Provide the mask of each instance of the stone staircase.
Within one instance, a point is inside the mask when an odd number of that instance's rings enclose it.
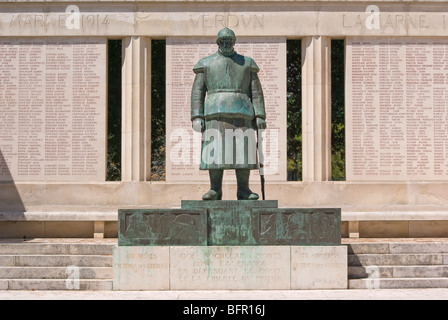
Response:
[[[112,290],[113,283],[112,252],[113,244],[77,243],[64,243],[32,242],[28,243],[16,241],[14,242],[0,242],[0,290]]]
[[[439,242],[417,242],[394,242],[391,240],[390,242],[372,243],[354,243],[348,244],[348,257],[349,289],[393,289],[416,288],[448,288],[448,242],[443,241]]]
[[[115,242],[101,243],[93,241],[89,242],[79,242],[72,240],[68,243],[63,242],[59,239],[53,242],[44,239],[29,241],[0,241],[0,290],[112,290],[113,283],[112,252]],[[350,289],[388,289],[411,288],[448,288],[448,241],[406,241],[396,242],[392,239],[388,241],[353,242],[346,244],[348,248],[348,276]]]

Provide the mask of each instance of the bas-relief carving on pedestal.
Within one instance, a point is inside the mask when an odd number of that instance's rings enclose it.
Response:
[[[341,224],[341,214],[340,209],[252,209],[254,235],[256,239],[257,243],[264,245],[279,245],[283,244],[294,245],[335,245],[340,244],[341,236],[340,226]]]
[[[154,209],[152,210],[119,210],[119,245],[207,245],[207,231],[206,210],[197,209],[199,210]]]
[[[277,201],[247,201],[182,201],[182,209],[119,210],[119,245],[135,246],[142,245],[171,245],[242,246],[276,245],[341,245],[341,214],[340,209],[294,209],[277,208]]]

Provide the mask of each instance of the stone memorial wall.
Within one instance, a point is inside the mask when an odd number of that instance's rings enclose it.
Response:
[[[106,39],[46,38],[0,39],[0,150],[2,154],[0,161],[0,180],[81,180],[104,181],[106,168],[105,160],[106,138]]]
[[[199,170],[201,151],[201,134],[192,132],[190,116],[190,103],[191,91],[195,75],[192,69],[201,58],[214,54],[217,50],[216,38],[167,38],[167,163],[167,181],[196,181],[200,180],[208,181],[208,171]],[[265,133],[265,174],[267,179],[273,181],[286,181],[286,39],[282,37],[278,38],[264,37],[262,39],[252,38],[238,38],[235,47],[236,52],[254,59],[260,69],[259,75],[264,93],[268,128]],[[235,175],[234,170],[226,170],[225,179]],[[252,179],[259,181],[258,171],[253,171]],[[234,177],[229,180],[234,181]]]
[[[253,57],[259,66],[268,112],[268,138],[278,142],[278,150],[267,147],[266,199],[277,199],[280,208],[342,208],[341,222],[344,234],[364,235],[408,235],[447,236],[446,219],[448,192],[446,186],[448,172],[446,90],[448,15],[445,1],[421,0],[335,1],[237,0],[231,2],[159,0],[132,2],[120,0],[110,0],[106,4],[87,0],[70,3],[56,1],[4,0],[0,8],[0,213],[21,212],[43,213],[64,211],[83,212],[113,212],[123,208],[177,208],[182,200],[201,199],[208,187],[207,172],[199,170],[201,136],[194,136],[190,120],[190,94],[194,74],[191,69],[199,59],[218,50],[215,41],[218,31],[225,27],[231,28],[237,36],[237,52]],[[151,131],[150,117],[151,95],[151,40],[166,39],[167,47],[167,162],[166,181],[150,181]],[[106,39],[122,40],[122,134],[121,181],[105,181],[106,161]],[[302,44],[301,86],[302,98],[302,181],[286,181],[286,39],[300,39]],[[333,39],[344,39],[346,44],[346,181],[332,181],[331,154],[331,45]],[[228,170],[223,193],[233,199],[236,187],[234,171]],[[254,170],[251,175],[253,190],[259,193],[259,174]],[[390,225],[378,227],[376,220],[404,220]],[[359,217],[376,221],[357,223]],[[22,228],[17,227],[17,235],[23,236]]]
[[[348,38],[347,43],[347,94],[346,98],[347,136],[347,180],[357,181],[380,180],[446,180],[448,176],[448,130],[446,126],[448,118],[448,39],[410,38]]]

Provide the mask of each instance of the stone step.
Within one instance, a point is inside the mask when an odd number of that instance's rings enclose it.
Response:
[[[4,244],[0,244],[0,255],[13,255],[24,254],[57,255],[112,255],[114,245],[110,244],[79,244],[57,243],[6,243]]]
[[[66,267],[0,267],[0,279],[67,279],[69,276],[74,274],[73,270]],[[109,267],[81,267],[77,270],[80,279],[113,279],[113,268]]]
[[[79,289],[74,286],[73,280],[60,280],[50,279],[52,280],[44,279],[39,280],[37,279],[10,279],[8,280],[0,280],[0,290],[73,290],[75,291],[80,290],[101,291],[109,291],[113,289],[113,280],[79,280]]]
[[[377,276],[377,277],[382,278],[444,278],[448,277],[448,266],[377,266],[379,267],[373,266],[368,267],[358,266],[350,266],[348,269],[348,275],[349,279],[359,279]]]
[[[448,278],[393,278],[389,279],[349,279],[349,289],[393,289],[428,288],[448,288]]]
[[[432,254],[348,254],[348,265],[351,266],[389,266],[412,265],[448,265],[448,254]]]
[[[389,248],[389,244],[383,243],[354,243],[352,244],[347,244],[348,250],[348,254],[386,254],[390,253]]]
[[[86,267],[92,266],[97,267],[112,267],[113,263],[113,257],[104,255],[0,255],[0,266],[5,267],[65,267],[69,266]]]
[[[422,253],[423,254],[432,253],[448,253],[448,242],[435,242],[421,243],[417,242],[409,243],[356,243],[348,244],[348,253],[351,254],[414,254]]]

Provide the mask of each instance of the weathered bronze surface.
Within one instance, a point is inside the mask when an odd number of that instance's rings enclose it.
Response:
[[[127,210],[118,210],[119,231],[118,236],[118,243],[120,246],[159,245],[207,245],[207,210],[201,209],[188,210],[170,209],[131,209]]]
[[[243,56],[233,51],[236,40],[234,32],[227,27],[218,32],[217,41],[219,48],[215,54],[201,59],[192,70],[196,73],[191,95],[191,118],[194,130],[203,133],[202,152],[200,170],[210,170],[210,178],[211,186],[210,191],[203,196],[203,200],[222,200],[222,170],[235,169],[238,183],[238,200],[256,200],[260,197],[249,189],[248,180],[249,170],[258,169],[257,152],[255,134],[257,130],[266,129],[266,117],[263,93],[260,81],[258,77],[259,68],[252,58]],[[245,137],[241,140],[232,138],[228,139],[226,135],[229,131],[233,133],[243,132]]]
[[[253,222],[252,210],[256,209],[261,210],[269,208],[273,210],[278,207],[278,201],[273,200],[267,201],[182,201],[181,209],[206,209],[208,212],[208,232],[207,241],[208,245],[256,245],[258,244],[253,232]]]
[[[341,245],[341,209],[336,209],[332,208],[326,209],[300,209],[296,208],[288,209],[252,209],[252,226],[254,236],[258,245]]]
[[[187,245],[191,246],[238,245],[242,246],[261,245],[341,245],[341,209],[330,208],[326,209],[277,208],[278,202],[274,200],[264,201],[182,201],[182,209],[119,210],[119,246],[160,245]]]

